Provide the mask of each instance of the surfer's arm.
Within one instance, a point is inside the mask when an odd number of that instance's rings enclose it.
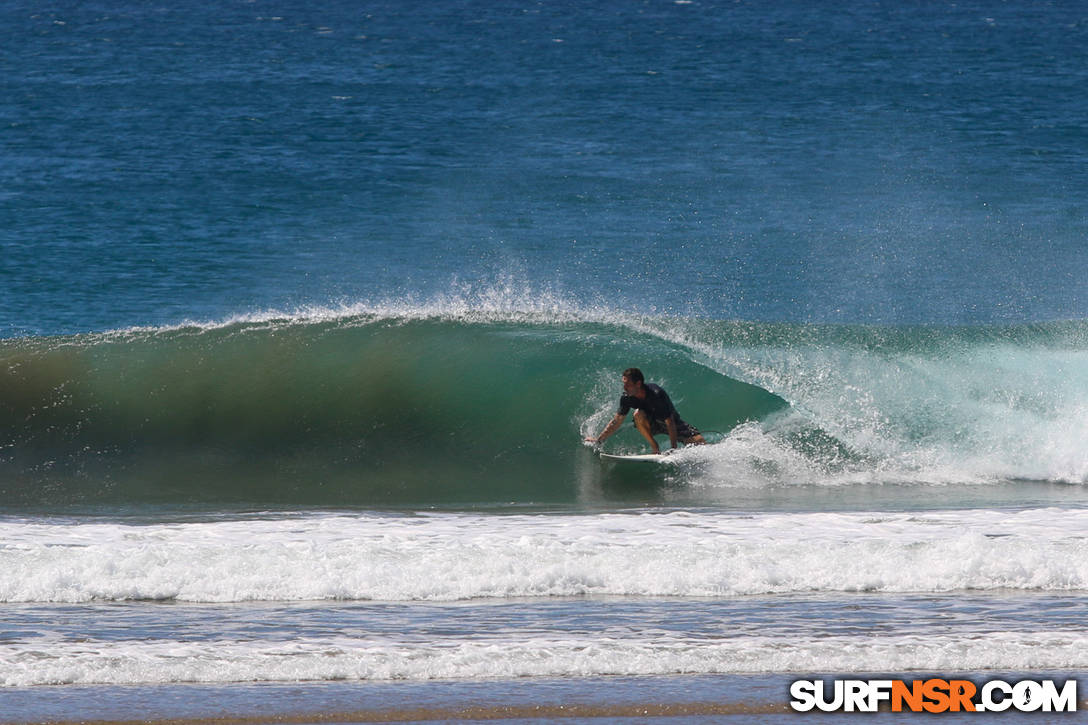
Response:
[[[666,425],[672,449],[677,448],[678,442],[678,434],[674,418],[671,416],[666,419]]]
[[[603,431],[596,438],[592,437],[586,437],[585,441],[597,444],[601,443],[613,434],[619,429],[627,415],[617,413]]]

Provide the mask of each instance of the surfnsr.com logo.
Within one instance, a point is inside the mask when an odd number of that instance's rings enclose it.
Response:
[[[1077,710],[1077,680],[1069,679],[1060,686],[1053,680],[1025,680],[1012,683],[993,679],[979,686],[968,680],[931,678],[926,680],[835,680],[828,682],[821,680],[797,680],[790,685],[791,707],[796,712],[823,711],[876,712],[882,709],[898,712],[1000,712],[1012,709],[1021,712],[1073,712]]]

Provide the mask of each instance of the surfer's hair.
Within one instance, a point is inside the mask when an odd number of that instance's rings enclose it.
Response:
[[[630,382],[644,383],[644,378],[643,374],[639,368],[632,367],[623,372],[623,377],[626,377]]]

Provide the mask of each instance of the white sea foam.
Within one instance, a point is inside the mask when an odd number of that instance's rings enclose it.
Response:
[[[215,683],[351,680],[412,680],[576,676],[820,672],[869,672],[1088,669],[1088,635],[1045,632],[994,632],[974,635],[779,637],[696,638],[659,636],[488,639],[483,641],[449,639],[436,643],[401,643],[342,637],[280,641],[127,641],[0,645],[0,685]]]
[[[819,339],[743,348],[691,343],[718,370],[770,390],[789,401],[799,413],[869,462],[863,468],[872,480],[904,480],[922,482],[983,482],[1016,478],[1074,483],[1088,483],[1088,453],[1082,443],[1088,435],[1088,351],[996,342],[957,342],[950,336],[933,350],[887,350],[870,341],[863,345],[838,344]]]
[[[203,602],[342,600],[438,601],[535,596],[617,595],[655,597],[724,596],[800,592],[935,592],[1006,589],[1057,591],[1088,589],[1088,510],[1039,509],[1016,512],[981,510],[924,513],[810,513],[738,515],[682,512],[630,514],[485,516],[461,514],[410,516],[364,515],[351,516],[311,515],[287,518],[144,525],[105,523],[48,524],[7,520],[0,524],[0,602],[76,602],[145,599]]]

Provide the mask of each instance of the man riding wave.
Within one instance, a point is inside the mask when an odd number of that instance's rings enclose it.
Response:
[[[698,430],[681,419],[666,391],[658,385],[645,382],[643,374],[638,368],[629,368],[621,374],[624,392],[620,399],[618,411],[599,436],[585,438],[586,442],[600,444],[619,429],[631,409],[635,409],[634,425],[650,445],[653,453],[660,454],[660,447],[653,436],[665,434],[669,436],[671,446],[674,450],[679,442],[698,445],[707,443]]]

